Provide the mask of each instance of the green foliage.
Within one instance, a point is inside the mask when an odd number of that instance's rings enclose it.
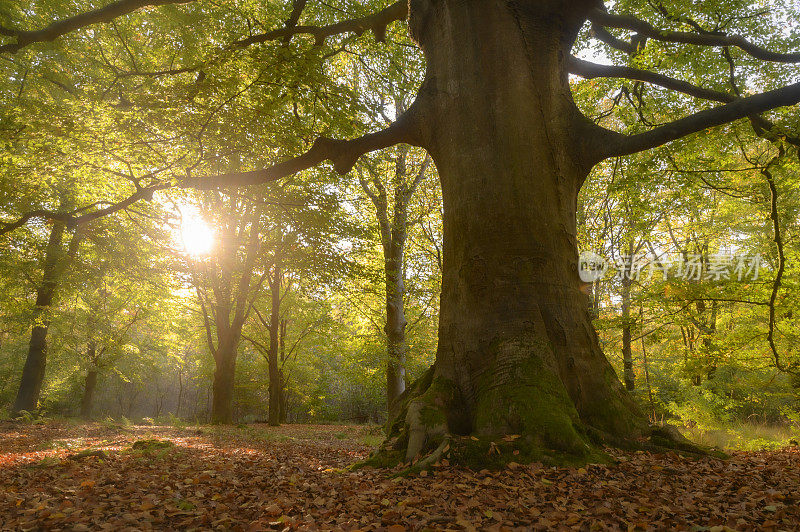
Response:
[[[237,190],[193,192],[173,187],[104,217],[68,227],[59,254],[63,265],[56,302],[48,309],[35,309],[52,222],[36,217],[0,238],[0,408],[12,405],[34,325],[49,324],[48,365],[39,412],[22,412],[22,422],[79,413],[90,373],[97,376],[93,413],[107,427],[128,427],[136,420],[179,427],[208,420],[216,347],[239,303],[245,307],[237,349],[234,412],[239,421],[260,421],[267,415],[272,290],[279,290],[280,360],[290,422],[385,421],[386,390],[386,235],[368,189],[395,198],[425,161],[425,153],[402,145],[365,158],[354,171],[370,176],[368,188],[360,187],[356,175],[337,176],[326,164],[276,183]],[[0,224],[11,223],[30,212],[44,210],[81,216],[120,202],[149,185],[174,186],[189,178],[263,168],[304,152],[318,136],[347,139],[380,128],[411,104],[425,73],[424,60],[402,24],[390,25],[385,46],[369,35],[338,34],[319,44],[307,35],[240,48],[228,44],[285,24],[292,2],[248,2],[197,2],[146,9],[27,48],[0,63]],[[795,147],[758,138],[746,121],[703,133],[652,152],[600,164],[583,187],[579,211],[579,245],[617,260],[630,249],[681,258],[690,253],[708,257],[733,251],[765,258],[758,280],[669,279],[657,273],[628,287],[610,275],[591,287],[597,328],[608,358],[621,373],[622,328],[631,330],[636,399],[654,422],[679,421],[695,436],[738,448],[785,441],[798,422],[800,291],[800,170]],[[442,201],[434,167],[409,199],[404,269],[408,382],[412,382],[429,368],[436,354],[442,262]],[[792,83],[797,72],[781,64],[757,62],[741,50],[676,45],[650,40],[632,56],[593,42],[586,24],[574,53],[658,71],[720,92],[745,94]],[[670,2],[668,6],[637,0],[617,0],[612,9],[646,18],[664,29],[744,34],[773,51],[790,51],[800,47],[796,4],[771,1]],[[607,127],[633,134],[710,106],[709,102],[627,80],[570,80],[574,98],[586,115]],[[92,7],[90,2],[5,2],[0,9],[1,26],[34,29]],[[777,265],[768,186],[761,171],[769,164],[775,178],[787,270],[776,300],[775,338],[779,365],[767,345],[769,300]],[[308,2],[301,23],[324,25],[384,8],[387,1]],[[215,232],[215,246],[206,256],[191,255],[181,243],[182,223],[190,212]],[[796,129],[797,117],[785,109],[769,114],[782,132]],[[276,289],[267,287],[279,264],[282,272]],[[248,259],[246,235],[255,234],[253,256]],[[385,216],[394,219],[397,203],[387,201]],[[783,30],[763,36],[764,23]]]

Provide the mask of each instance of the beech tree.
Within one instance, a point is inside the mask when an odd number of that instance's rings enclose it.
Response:
[[[221,231],[220,248],[213,257],[187,258],[188,267],[202,312],[206,341],[215,362],[211,419],[215,423],[230,423],[233,419],[233,394],[239,345],[242,339],[242,330],[252,311],[254,302],[267,277],[266,264],[266,245],[263,241],[263,206],[247,199],[228,198],[210,194],[204,200],[205,212],[214,212]]]
[[[77,252],[81,237],[79,232],[73,232],[65,251],[64,244],[65,224],[56,221],[52,226],[42,262],[42,279],[36,291],[36,298],[32,318],[32,326],[29,346],[17,394],[11,412],[13,416],[23,412],[32,412],[37,409],[45,376],[47,357],[47,338],[52,309],[55,302],[64,271]]]
[[[412,195],[424,178],[430,162],[427,157],[414,172],[408,172],[409,155],[408,150],[399,150],[394,161],[394,169],[389,187],[383,182],[380,171],[371,165],[367,165],[368,176],[359,170],[359,183],[373,204],[380,231],[381,245],[383,249],[386,323],[384,328],[387,344],[386,390],[387,394],[387,405],[390,410],[397,399],[404,392],[406,385],[406,360],[408,348],[406,337],[406,328],[408,324],[405,311],[405,283],[406,269],[405,256],[408,237],[408,227],[412,222],[409,218],[409,208]]]
[[[433,461],[447,448],[497,450],[500,456],[514,448],[516,461],[552,457],[558,460],[586,460],[596,455],[598,443],[636,444],[651,437],[651,444],[686,446],[677,435],[650,428],[601,351],[578,275],[576,209],[578,192],[592,167],[605,159],[638,153],[746,117],[760,133],[774,138],[789,137],[760,113],[800,102],[800,82],[748,96],[714,90],[635,66],[606,66],[571,57],[572,49],[582,27],[590,22],[596,39],[631,54],[656,42],[734,50],[758,61],[784,63],[800,62],[800,53],[775,52],[744,37],[722,31],[706,31],[680,19],[667,31],[633,15],[610,13],[600,0],[401,0],[370,14],[321,26],[301,24],[308,2],[297,0],[285,9],[291,14],[282,26],[250,34],[224,46],[223,53],[307,34],[319,44],[332,37],[369,30],[382,42],[391,23],[407,19],[410,34],[426,58],[427,70],[415,102],[387,128],[350,140],[320,137],[307,152],[275,165],[250,171],[210,176],[172,176],[181,186],[198,188],[243,187],[273,181],[329,161],[339,173],[348,173],[363,154],[403,143],[425,148],[438,168],[444,203],[443,278],[438,349],[434,366],[401,396],[389,425],[389,437],[375,459],[382,463],[410,460],[426,452]],[[633,79],[720,104],[631,135],[604,128],[583,115],[573,100],[569,74],[590,78],[601,77]],[[0,51],[9,54],[127,14],[142,7],[186,2],[182,0],[119,0],[104,7],[55,21],[41,29],[25,30],[3,27]],[[182,69],[202,73],[201,67],[186,65]],[[483,451],[477,461],[489,460]]]

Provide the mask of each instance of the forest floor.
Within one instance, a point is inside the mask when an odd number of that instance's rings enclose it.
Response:
[[[543,530],[797,530],[800,526],[800,449],[790,448],[776,451],[734,452],[728,460],[708,458],[693,461],[673,454],[615,453],[617,464],[569,468],[512,465],[503,471],[471,471],[442,464],[421,477],[392,479],[391,471],[368,469],[349,471],[346,467],[366,457],[380,438],[379,429],[359,426],[323,425],[291,425],[275,428],[253,424],[239,428],[136,426],[50,422],[42,425],[0,422],[0,530],[111,530],[184,529],[259,530],[289,529],[432,530],[536,529]]]

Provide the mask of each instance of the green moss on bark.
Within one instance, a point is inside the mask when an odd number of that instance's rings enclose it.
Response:
[[[350,470],[357,470],[366,467],[371,467],[381,469],[390,468],[394,467],[403,462],[405,455],[404,451],[384,448],[382,447],[365,460],[357,463],[350,467]]]
[[[489,373],[487,379],[493,379],[481,385],[476,401],[473,432],[480,437],[496,440],[498,436],[520,434],[530,449],[546,449],[580,458],[590,454],[592,450],[581,424],[579,416],[562,382],[554,369],[546,366],[544,361],[551,356],[550,348],[546,343],[535,340],[504,342],[492,346],[499,364],[510,359],[507,369]],[[503,378],[497,383],[498,374]]]
[[[526,438],[495,440],[470,436],[456,439],[452,442],[450,451],[445,456],[450,462],[476,469],[502,469],[512,462],[524,464],[538,462],[548,465],[584,465],[588,463],[609,463],[613,460],[604,452],[593,447],[588,448],[584,453],[580,455],[544,448],[536,442]]]

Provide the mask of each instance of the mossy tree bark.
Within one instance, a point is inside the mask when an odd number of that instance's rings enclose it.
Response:
[[[263,169],[183,182],[188,187],[247,186],[276,180],[330,160],[338,173],[348,173],[363,154],[403,143],[425,147],[439,167],[444,203],[444,260],[438,353],[434,367],[392,405],[391,435],[380,453],[412,457],[432,447],[440,454],[454,434],[521,442],[529,459],[546,452],[584,460],[593,453],[594,441],[633,442],[648,434],[680,447],[683,443],[677,433],[649,430],[645,419],[622,386],[599,347],[579,284],[576,233],[577,194],[590,169],[603,159],[637,153],[707,129],[747,117],[762,132],[773,125],[758,114],[800,102],[800,83],[741,98],[711,91],[649,71],[596,65],[569,56],[579,28],[589,19],[597,28],[596,37],[632,54],[646,39],[703,46],[735,47],[763,61],[798,62],[797,54],[774,53],[738,37],[662,31],[634,17],[609,15],[602,0],[407,0],[401,0],[372,15],[310,30],[320,43],[333,34],[370,30],[382,41],[389,23],[407,17],[411,32],[427,58],[427,75],[414,104],[389,127],[348,141],[319,137],[306,153]],[[593,124],[575,106],[569,89],[568,72],[587,77],[617,77],[643,81],[722,104],[628,137]],[[606,27],[638,31],[631,43],[612,36]],[[243,41],[243,45],[270,39],[265,33]]]
[[[377,13],[324,27],[294,26],[253,36],[235,43],[239,47],[311,33],[319,44],[334,35],[370,29],[382,41],[390,23],[408,17],[411,32],[424,51],[428,67],[425,81],[411,109],[386,128],[351,140],[317,139],[306,153],[263,169],[186,179],[180,186],[205,190],[256,185],[280,179],[330,160],[338,173],[348,173],[363,154],[403,143],[425,147],[439,167],[444,203],[444,258],[439,343],[435,365],[400,397],[393,409],[392,433],[383,448],[410,458],[431,447],[441,453],[452,435],[470,435],[486,439],[502,436],[525,445],[528,459],[546,451],[583,459],[592,453],[592,442],[604,438],[629,442],[647,433],[676,442],[675,434],[655,434],[631,400],[599,348],[577,277],[576,197],[592,166],[603,159],[644,151],[704,130],[749,117],[758,135],[783,136],[759,113],[800,103],[800,82],[744,98],[715,91],[638,68],[597,65],[569,57],[579,27],[591,19],[598,39],[630,54],[650,40],[699,46],[734,47],[760,61],[798,63],[799,54],[771,52],[738,36],[658,30],[644,20],[607,13],[604,0],[399,0]],[[586,77],[628,78],[722,104],[631,136],[605,130],[583,117],[572,101],[568,80],[568,71]],[[6,46],[11,54],[32,43],[69,32],[128,11],[95,10],[53,26],[57,32],[31,32],[39,36]],[[168,185],[158,184],[112,206],[116,211]],[[630,42],[611,35],[607,27],[636,32]],[[246,316],[248,305],[241,298],[236,304],[238,316]],[[65,219],[87,221],[99,213]],[[205,312],[209,344],[213,336]],[[229,335],[217,334],[221,346]]]

